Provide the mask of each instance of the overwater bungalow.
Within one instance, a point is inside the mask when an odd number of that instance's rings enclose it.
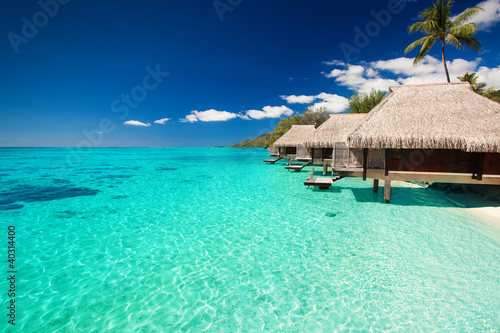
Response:
[[[305,141],[312,136],[315,130],[315,125],[293,125],[289,131],[288,131],[277,140],[273,143],[274,149],[278,149],[278,157],[293,158],[299,160],[310,160],[310,150],[304,146]]]
[[[331,114],[329,119],[316,129],[312,135],[305,143],[306,148],[310,149],[310,157],[314,164],[321,164],[325,167],[330,165],[340,167],[361,166],[362,150],[354,149],[351,151],[347,145],[347,136],[354,128],[367,114]]]
[[[334,167],[333,170],[340,173],[374,179],[374,190],[378,189],[378,179],[384,180],[384,198],[387,203],[390,199],[390,180],[441,182],[468,184],[500,184],[500,104],[473,92],[469,83],[444,83],[438,84],[404,85],[390,87],[390,94],[363,119],[348,136],[347,141],[350,149],[362,149],[361,166]],[[369,165],[370,155],[384,156],[377,169]]]

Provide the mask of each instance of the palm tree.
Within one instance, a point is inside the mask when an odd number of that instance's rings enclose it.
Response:
[[[473,91],[484,96],[485,90],[484,88],[488,85],[487,84],[483,82],[477,83],[478,78],[475,72],[470,74],[468,72],[463,76],[456,77],[461,81],[464,82],[469,82]]]
[[[487,89],[485,89],[487,85],[486,83],[482,82],[477,83],[478,78],[475,72],[470,74],[468,72],[463,76],[456,77],[461,81],[464,82],[469,82],[473,91],[488,98],[492,100],[500,103],[500,90],[495,90],[495,89],[491,87]]]
[[[445,44],[453,45],[460,50],[464,49],[464,44],[471,49],[477,52],[481,46],[481,42],[474,37],[477,27],[477,23],[465,23],[473,16],[484,10],[479,7],[473,7],[465,11],[453,21],[451,21],[451,14],[450,10],[453,4],[453,0],[436,0],[436,2],[430,7],[421,12],[419,16],[424,20],[408,26],[409,33],[420,32],[428,35],[421,38],[410,44],[405,50],[405,54],[411,51],[418,45],[422,45],[421,50],[415,58],[413,64],[417,65],[431,49],[439,38],[442,43],[442,58],[448,83],[450,80],[445,58]]]

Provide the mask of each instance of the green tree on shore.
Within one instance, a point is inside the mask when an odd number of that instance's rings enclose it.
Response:
[[[330,113],[327,108],[323,106],[316,108],[310,106],[301,114],[287,117],[283,118],[276,124],[274,129],[271,133],[271,139],[269,145],[271,145],[279,138],[284,134],[294,125],[315,125],[316,128],[325,122],[329,117]]]
[[[361,94],[355,93],[350,97],[348,102],[349,104],[347,111],[350,113],[368,113],[385,98],[385,93],[379,90],[374,89],[368,94]]]
[[[488,88],[482,95],[490,99],[499,103],[500,103],[500,90],[496,90],[492,88]]]
[[[413,50],[416,46],[423,45],[414,60],[414,65],[417,65],[431,49],[439,38],[442,45],[442,59],[447,79],[450,83],[450,79],[445,57],[445,44],[452,45],[460,50],[464,50],[464,45],[477,52],[481,47],[481,42],[474,37],[477,29],[477,24],[471,22],[465,23],[484,9],[477,7],[473,7],[466,10],[453,21],[451,21],[451,8],[453,4],[453,0],[437,0],[432,6],[427,8],[418,15],[424,20],[410,25],[408,29],[409,33],[420,32],[427,35],[419,39],[409,45],[404,52],[406,54]]]

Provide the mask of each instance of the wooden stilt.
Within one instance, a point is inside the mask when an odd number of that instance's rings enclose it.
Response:
[[[388,203],[390,202],[391,192],[391,181],[389,180],[385,180],[384,187],[384,199],[386,203]]]
[[[478,170],[477,177],[476,179],[480,181],[482,180],[484,164],[484,153],[480,153],[479,155],[478,162]]]
[[[323,165],[323,175],[326,175],[327,171],[327,165],[325,162]]]
[[[392,152],[393,151],[389,149],[385,149],[385,166],[384,164],[385,170],[385,176],[388,176],[389,174],[389,163],[391,158]]]
[[[379,184],[379,180],[378,179],[374,179],[373,182],[373,191],[374,193],[378,193]]]
[[[332,156],[332,172],[334,167],[335,167],[335,163],[336,149],[336,143],[334,143],[333,151]]]
[[[369,149],[365,148],[363,150],[363,159],[362,163],[363,171],[363,180],[366,180],[367,169],[368,151],[368,150]]]

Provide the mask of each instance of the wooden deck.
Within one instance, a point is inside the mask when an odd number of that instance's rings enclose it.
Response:
[[[500,185],[500,175],[483,175],[481,180],[473,179],[471,174],[461,173],[424,172],[400,171],[390,171],[386,177],[383,169],[367,169],[366,178],[393,181],[391,180],[408,181],[414,181],[437,182],[448,183],[471,184],[483,184]],[[333,171],[343,175],[359,177],[363,176],[363,168],[334,168]]]
[[[311,170],[311,175],[305,180],[304,185],[307,186],[315,186],[319,188],[320,189],[329,189],[332,184],[336,181],[342,178],[342,176],[337,176],[332,178],[328,177],[318,178],[320,177],[313,177],[315,167]]]

